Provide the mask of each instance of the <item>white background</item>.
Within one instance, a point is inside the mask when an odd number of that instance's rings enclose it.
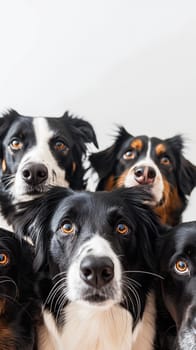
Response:
[[[90,121],[96,130],[101,149],[111,144],[116,130],[116,124],[123,124],[132,135],[145,134],[162,138],[170,137],[178,133],[183,134],[186,140],[185,155],[196,164],[196,129],[195,125],[196,107],[196,0],[172,0],[63,0],[0,0],[0,113],[12,108],[25,115],[60,116],[67,110]],[[184,215],[184,220],[196,220],[196,189],[192,194],[190,204]]]

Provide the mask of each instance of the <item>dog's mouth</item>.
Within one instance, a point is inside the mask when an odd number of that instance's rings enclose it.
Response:
[[[100,306],[104,306],[112,304],[117,302],[115,296],[115,289],[110,286],[106,286],[100,289],[92,288],[85,288],[81,291],[79,300],[83,302],[87,302],[89,305]]]
[[[93,304],[94,303],[96,303],[97,304],[106,302],[108,299],[106,295],[100,293],[90,294],[89,293],[83,296],[83,301],[86,301]]]
[[[24,194],[34,196],[34,195],[36,196],[47,191],[50,188],[47,186],[32,187],[31,185],[31,187],[27,187],[25,190]]]

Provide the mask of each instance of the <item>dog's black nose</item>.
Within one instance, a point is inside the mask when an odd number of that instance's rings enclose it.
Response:
[[[114,275],[114,265],[111,259],[107,257],[96,257],[91,255],[86,257],[82,260],[82,261],[80,265],[80,275],[83,280],[84,281],[91,286],[96,288],[100,288],[108,283],[113,279]]]
[[[22,171],[22,175],[24,180],[28,185],[32,185],[34,186],[38,185],[47,180],[48,176],[48,170],[46,166],[42,164],[37,163],[30,163],[24,167]]]
[[[154,168],[149,166],[138,166],[140,167],[135,167],[134,172],[135,180],[140,184],[150,184],[154,182],[156,176],[156,172]]]

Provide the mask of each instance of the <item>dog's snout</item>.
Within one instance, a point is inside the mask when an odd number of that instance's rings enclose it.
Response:
[[[139,167],[135,167],[134,172],[135,180],[140,184],[150,184],[154,182],[156,176],[156,172],[154,168],[150,166],[137,166]]]
[[[26,183],[30,185],[38,185],[47,180],[48,176],[48,171],[47,167],[43,164],[35,163],[30,163],[23,168],[22,173],[23,178]]]
[[[89,285],[96,288],[100,288],[105,285],[107,284],[113,279],[114,275],[114,265],[111,259],[107,257],[97,257],[90,255],[92,256],[88,256],[83,259],[80,265],[80,275],[83,280],[84,281]]]

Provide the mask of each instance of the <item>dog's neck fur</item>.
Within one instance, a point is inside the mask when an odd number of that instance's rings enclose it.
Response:
[[[50,342],[50,348],[44,346],[42,350],[62,350],[66,349],[73,350],[110,350],[153,350],[153,345],[155,333],[155,313],[154,296],[151,292],[148,297],[144,313],[142,318],[133,331],[133,319],[130,313],[119,305],[115,305],[107,309],[96,307],[92,308],[81,303],[70,303],[65,310],[65,324],[61,330],[58,330],[56,326],[55,321],[51,313],[44,311],[44,321],[51,337]],[[40,332],[40,336],[44,336]]]

